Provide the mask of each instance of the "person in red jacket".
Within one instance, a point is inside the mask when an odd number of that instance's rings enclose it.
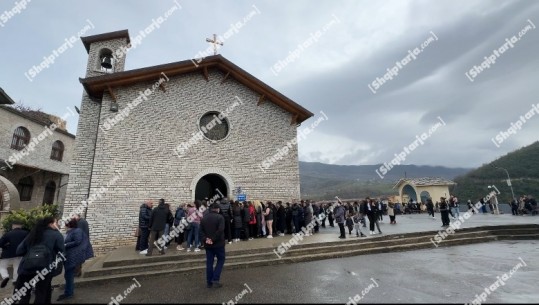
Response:
[[[248,204],[249,213],[250,217],[249,226],[249,237],[250,235],[249,240],[251,240],[258,235],[258,231],[257,218],[256,211],[255,207],[251,201],[249,201]]]

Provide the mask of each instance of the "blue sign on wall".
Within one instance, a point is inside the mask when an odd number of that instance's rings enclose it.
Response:
[[[246,199],[246,194],[238,194],[237,196],[237,200],[240,201],[245,201]]]

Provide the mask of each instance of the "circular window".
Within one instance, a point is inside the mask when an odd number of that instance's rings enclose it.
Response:
[[[229,132],[229,125],[227,119],[218,112],[208,112],[201,117],[199,122],[199,126],[205,137],[211,140],[220,140],[225,139]],[[221,115],[222,118],[218,117]]]

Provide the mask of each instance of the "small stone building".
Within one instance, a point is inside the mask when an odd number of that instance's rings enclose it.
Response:
[[[20,110],[8,105],[14,103],[4,91],[0,88],[0,213],[6,213],[10,210],[32,208],[43,204],[64,203],[68,177],[75,136],[66,131],[66,125],[65,118],[61,118],[38,111]],[[66,109],[66,116],[77,114]]]
[[[96,252],[101,253],[119,246],[131,244],[135,241],[133,234],[138,223],[139,208],[145,199],[157,200],[163,198],[174,207],[181,203],[218,196],[235,197],[234,190],[241,189],[248,199],[287,200],[300,197],[300,187],[297,145],[286,146],[288,142],[296,138],[299,124],[311,117],[312,113],[259,80],[220,55],[210,56],[200,60],[188,60],[133,70],[123,71],[130,37],[126,30],[81,38],[88,54],[86,76],[80,80],[84,89],[78,125],[74,157],[71,168],[64,213],[83,210],[90,225],[91,237]],[[287,146],[287,152],[269,166],[261,166],[263,161],[275,154]]]
[[[405,203],[412,199],[416,202],[422,202],[426,203],[426,200],[430,197],[434,203],[440,201],[440,197],[444,197],[449,198],[450,194],[449,187],[456,184],[456,183],[450,180],[439,178],[423,177],[425,178],[403,178],[399,180],[393,188],[397,188],[399,192],[400,202]]]

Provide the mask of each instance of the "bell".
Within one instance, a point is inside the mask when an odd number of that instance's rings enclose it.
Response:
[[[102,67],[106,69],[111,69],[112,67],[111,58],[110,56],[106,56],[104,57],[103,58],[101,64]]]

